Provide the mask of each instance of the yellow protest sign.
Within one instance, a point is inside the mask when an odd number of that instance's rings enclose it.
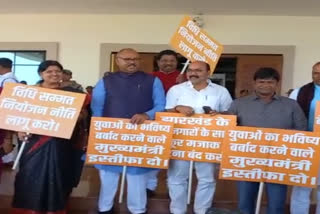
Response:
[[[191,17],[185,16],[179,26],[177,30],[174,34],[171,39],[170,44],[175,50],[188,59],[192,62],[195,61],[203,61],[207,62],[210,66],[211,70],[211,74],[212,74],[221,55],[223,51],[223,46],[219,42],[214,39],[207,33],[193,22]]]
[[[173,128],[173,124],[161,122],[162,121],[146,121],[142,125],[131,124],[129,119],[114,118],[92,117],[91,122],[89,140],[86,162],[88,164],[119,165],[124,166],[132,166],[152,168],[162,168],[167,169],[169,161],[171,149],[171,144]]]
[[[71,136],[85,99],[85,94],[69,92],[61,90],[56,90],[39,87],[13,83],[6,83],[5,87],[4,87],[0,97],[0,128],[3,129],[36,134],[64,138],[69,139]]]
[[[221,146],[225,133],[225,129],[236,125],[236,117],[233,115],[220,115],[212,116],[204,114],[198,114],[191,117],[184,116],[183,114],[177,113],[163,113],[157,112],[156,117],[157,121],[169,122],[174,123],[174,127],[172,143],[171,159],[207,162],[221,162]]]
[[[319,144],[320,140],[318,133],[292,130],[237,126],[227,131],[222,148],[222,158],[219,178],[222,179],[246,181],[265,182],[276,183],[290,185],[312,187],[316,187],[319,166],[320,152]]]

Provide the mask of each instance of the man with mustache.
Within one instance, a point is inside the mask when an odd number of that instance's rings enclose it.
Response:
[[[157,57],[157,64],[159,69],[158,71],[154,71],[152,74],[160,79],[164,87],[165,93],[167,93],[170,88],[175,85],[184,82],[186,79],[184,74],[180,74],[180,70],[177,70],[178,61],[177,54],[175,51],[169,50],[162,50]],[[155,189],[156,191],[158,181],[157,176],[159,171],[154,170],[149,173],[149,177],[147,185],[147,192],[149,197],[153,197],[155,194]]]
[[[254,90],[253,94],[234,100],[228,112],[237,116],[237,120],[238,126],[260,127],[267,128],[287,129],[302,130],[306,129],[307,122],[302,110],[299,106],[297,102],[286,97],[277,95],[276,90],[280,80],[280,76],[274,68],[264,67],[257,70],[253,77],[254,83]],[[259,182],[237,181],[238,197],[238,204],[240,212],[244,214],[254,214],[259,188]],[[284,214],[287,191],[287,185],[272,183],[266,183],[266,192],[268,200],[267,210],[267,214]],[[298,214],[308,214],[303,212]]]
[[[232,101],[232,99],[226,88],[213,83],[209,80],[210,72],[210,65],[201,61],[195,61],[189,65],[186,73],[188,81],[174,86],[168,91],[167,96],[166,110],[172,112],[178,112],[188,116],[190,116],[196,113],[204,113],[203,107],[206,106],[212,108],[210,113],[214,113],[227,111]],[[187,211],[187,194],[189,174],[189,167],[190,161],[172,160],[171,159],[168,171],[168,183],[169,193],[171,201],[170,206],[170,212],[174,214],[185,214]],[[194,206],[194,214],[205,214],[207,210],[211,207],[216,184],[214,176],[215,170],[215,163],[195,162],[194,165],[195,166],[198,183],[195,195]]]
[[[181,83],[185,81],[185,75],[181,74],[179,70],[177,70],[178,63],[177,54],[177,53],[171,50],[162,50],[157,57],[157,63],[159,70],[152,73],[152,74],[160,79],[164,87],[166,94],[170,88],[175,85]]]
[[[160,80],[152,75],[139,71],[140,57],[136,51],[128,48],[119,51],[116,56],[116,62],[120,71],[110,73],[102,78],[93,89],[91,107],[93,116],[100,117],[129,118],[131,123],[136,124],[141,124],[146,120],[154,119],[155,113],[164,110],[165,102],[165,94]],[[139,214],[146,213],[146,208],[147,198],[146,189],[148,173],[153,169],[138,167],[127,167],[127,204],[129,211],[133,214]],[[100,179],[101,183],[99,201],[98,206],[99,214],[110,214],[114,213],[113,208],[114,199],[117,189],[119,178],[122,171],[122,166],[98,165],[96,167],[99,171]]]

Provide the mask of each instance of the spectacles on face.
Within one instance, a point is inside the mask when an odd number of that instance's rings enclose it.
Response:
[[[127,63],[132,61],[134,62],[138,62],[142,59],[140,58],[130,58],[116,57],[119,58]]]

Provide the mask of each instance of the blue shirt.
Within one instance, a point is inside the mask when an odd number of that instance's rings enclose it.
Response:
[[[317,101],[320,101],[320,86],[314,84],[315,87],[314,96],[310,104],[310,108],[308,118],[308,131],[313,131],[314,122],[315,112],[316,105]],[[297,97],[300,90],[300,88],[297,88],[299,89],[295,89],[290,95],[290,98],[296,100],[297,100]]]
[[[106,96],[108,92],[106,89],[104,79],[100,79],[96,85],[93,90],[91,104],[92,116],[97,117],[102,117],[103,113],[104,105],[106,101]],[[153,108],[146,112],[145,112],[149,117],[150,120],[153,120],[155,117],[155,113],[164,111],[166,102],[165,93],[161,82],[159,78],[155,77],[153,85],[152,97],[153,101]],[[155,170],[155,169],[139,167],[127,167],[127,172],[130,174],[140,174],[145,173],[151,170]],[[95,165],[96,168],[102,170],[107,170],[117,172],[121,172],[123,167],[122,166],[102,165]]]
[[[309,131],[313,131],[314,121],[316,105],[317,102],[320,101],[320,86],[316,85],[315,84],[315,88],[313,100],[311,101],[309,114],[308,117],[308,129]]]

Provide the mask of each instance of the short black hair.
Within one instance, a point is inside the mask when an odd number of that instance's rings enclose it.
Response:
[[[268,67],[264,67],[260,68],[255,72],[254,76],[254,80],[261,79],[276,79],[274,80],[278,81],[280,80],[280,76],[278,72],[274,68]]]
[[[47,60],[45,61],[44,61],[40,64],[38,68],[38,72],[39,74],[48,69],[49,66],[56,66],[60,68],[62,70],[63,70],[63,66],[57,61],[53,60]]]
[[[206,65],[207,70],[210,71],[211,69],[210,64],[209,64],[206,62],[204,62]]]
[[[0,66],[3,66],[1,67],[11,69],[12,68],[12,64],[13,64],[12,60],[11,60],[8,58],[0,58]]]
[[[159,60],[163,57],[161,56],[167,55],[171,55],[175,57],[178,62],[178,56],[176,52],[172,50],[166,49],[168,50],[164,50],[159,53],[157,57],[157,60]]]

